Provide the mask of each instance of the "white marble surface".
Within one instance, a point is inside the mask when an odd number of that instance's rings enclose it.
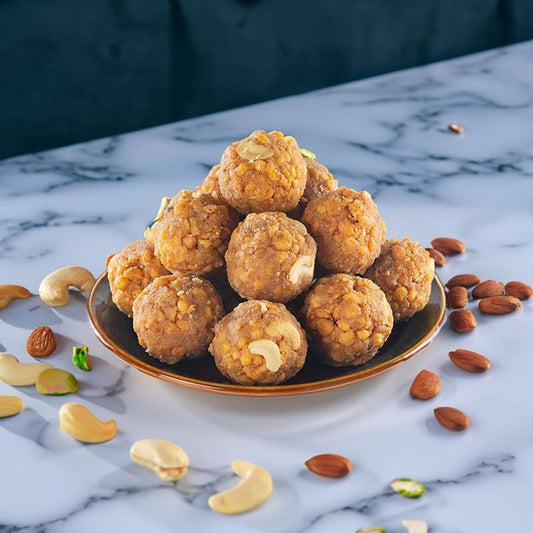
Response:
[[[130,368],[100,345],[87,322],[84,297],[75,293],[68,308],[46,308],[36,295],[0,311],[0,349],[29,362],[24,346],[28,333],[36,326],[48,324],[59,334],[59,347],[49,362],[72,371],[71,346],[87,343],[96,363],[92,373],[74,372],[81,381],[80,393],[70,397],[39,396],[31,387],[15,389],[0,382],[0,394],[18,394],[25,400],[23,413],[0,421],[0,531],[19,532],[167,531],[268,532],[352,532],[363,526],[384,526],[388,533],[403,532],[402,518],[426,519],[432,533],[532,532],[533,428],[531,328],[533,303],[527,301],[517,313],[502,317],[479,317],[479,326],[470,334],[458,335],[446,325],[430,347],[400,367],[370,381],[332,391],[297,397],[256,399],[220,396],[163,383]],[[160,197],[200,182],[227,144],[257,128],[278,129],[294,136],[332,170],[342,184],[371,191],[387,224],[389,238],[409,235],[427,245],[434,236],[448,235],[464,240],[468,250],[438,271],[444,280],[457,273],[474,272],[484,278],[533,282],[533,42],[513,47],[189,121],[0,162],[0,282],[25,284],[34,294],[44,274],[66,264],[80,264],[99,275],[107,255],[139,237],[157,209]],[[275,490],[271,499],[256,511],[237,517],[218,516],[209,510],[206,497],[233,480],[229,464],[234,459],[245,459],[265,466],[273,475]],[[175,440],[189,452],[192,467],[185,480],[167,484],[128,459],[130,443],[149,436]],[[81,445],[63,434],[58,425],[58,408],[66,401],[80,401],[102,418],[115,418],[121,431],[116,439],[101,445]],[[354,461],[354,471],[344,480],[325,480],[306,472],[303,462],[312,455],[326,452],[341,453]],[[447,351],[460,347],[476,350],[492,359],[493,369],[482,375],[468,375],[451,365]],[[442,392],[429,402],[414,402],[407,393],[412,379],[422,367],[440,373]],[[439,427],[432,417],[433,408],[440,405],[458,406],[471,416],[471,428],[457,435]],[[423,482],[429,489],[419,500],[407,500],[388,489],[389,480],[405,475]],[[466,132],[459,136],[445,130],[451,121],[463,124]]]

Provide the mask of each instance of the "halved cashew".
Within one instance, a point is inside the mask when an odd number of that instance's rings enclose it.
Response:
[[[269,339],[259,339],[248,344],[248,350],[253,354],[257,354],[263,356],[267,369],[274,373],[281,367],[281,354],[278,345],[273,341]]]
[[[255,160],[264,159],[271,157],[274,153],[273,149],[269,147],[260,144],[254,143],[248,138],[244,139],[237,145],[236,150],[239,156],[249,161],[250,162]]]
[[[107,441],[116,436],[118,430],[115,420],[102,421],[98,418],[88,409],[81,404],[73,403],[66,403],[59,409],[59,421],[61,429],[76,440],[89,443],[98,443]]]
[[[276,322],[269,325],[265,328],[265,332],[269,335],[273,337],[279,335],[285,338],[290,342],[291,346],[294,350],[298,350],[301,344],[301,336],[299,332],[294,325],[288,322],[284,321],[285,322]]]
[[[428,531],[427,523],[423,520],[419,520],[403,519],[402,524],[408,531],[408,533],[427,533]]]
[[[20,363],[16,357],[8,353],[0,353],[0,380],[12,386],[23,386],[34,385],[36,382],[38,377],[44,370],[53,368],[53,366],[47,363]]]
[[[8,284],[4,285],[0,285],[0,309],[4,308],[15,299],[23,299],[27,298],[31,296],[29,290],[22,286],[18,285],[13,285]]]
[[[0,418],[11,416],[18,414],[23,408],[23,402],[21,398],[16,396],[8,396],[0,395]]]
[[[39,287],[39,294],[42,300],[46,305],[53,306],[66,306],[69,302],[69,286],[77,287],[81,292],[87,292],[91,290],[95,282],[94,276],[85,268],[78,266],[68,266],[59,269],[47,275],[42,281]]]
[[[261,467],[245,461],[233,461],[231,465],[236,474],[242,478],[238,485],[232,488],[213,495],[209,498],[208,503],[211,509],[216,512],[223,514],[237,514],[246,512],[255,508],[264,502],[271,494],[273,487],[272,479],[268,471]]]
[[[297,284],[302,276],[308,277],[311,281],[314,274],[314,268],[315,260],[314,256],[305,255],[300,257],[295,261],[290,270],[288,275],[289,279],[292,284]]]
[[[163,480],[168,481],[172,481],[180,479],[186,474],[189,463],[189,458],[185,451],[179,446],[169,441],[158,439],[142,439],[134,443],[130,449],[130,456],[133,461],[152,470]]]

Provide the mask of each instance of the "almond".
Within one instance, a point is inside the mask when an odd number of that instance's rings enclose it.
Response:
[[[498,315],[511,313],[521,306],[520,300],[512,296],[504,295],[500,295],[481,299],[478,305],[479,310],[483,313],[488,314]]]
[[[472,294],[473,299],[480,299],[504,294],[504,284],[494,280],[490,279],[484,281],[480,283],[473,289]]]
[[[520,281],[510,281],[504,287],[506,295],[512,296],[517,298],[520,300],[526,300],[533,296],[533,288],[525,283]]]
[[[431,243],[432,247],[438,251],[445,256],[456,255],[465,251],[465,246],[463,242],[457,239],[445,237],[440,237],[432,240]]]
[[[26,344],[26,349],[28,354],[34,357],[46,357],[53,353],[56,348],[56,337],[52,329],[46,326],[42,326],[33,330],[28,337]]]
[[[468,292],[466,288],[462,286],[457,286],[450,289],[447,294],[447,301],[448,307],[455,309],[462,308],[466,306],[468,302]]]
[[[434,410],[434,415],[437,421],[445,428],[454,431],[461,431],[469,427],[470,423],[469,419],[466,414],[459,410],[451,407],[440,407],[435,409]]]
[[[472,312],[466,309],[458,309],[450,313],[448,319],[452,328],[456,331],[462,333],[471,331],[477,326],[477,322],[475,317]]]
[[[477,275],[473,274],[461,274],[454,276],[446,283],[446,287],[451,288],[455,287],[460,286],[468,288],[480,283],[481,279]]]
[[[471,373],[480,373],[490,369],[491,363],[489,359],[478,353],[463,349],[457,349],[448,353],[451,360],[455,365],[464,370]]]
[[[352,462],[346,457],[334,454],[320,454],[308,459],[305,463],[306,467],[312,472],[325,477],[336,478],[340,478],[346,476],[352,469]]]
[[[445,256],[440,252],[437,250],[433,248],[426,248],[426,249],[429,253],[430,257],[433,258],[436,266],[441,266],[445,264],[446,262]]]
[[[436,396],[440,390],[440,379],[438,374],[424,369],[419,372],[413,381],[410,389],[410,393],[413,398],[423,400],[427,400]]]

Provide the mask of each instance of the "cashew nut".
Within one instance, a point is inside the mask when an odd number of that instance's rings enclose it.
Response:
[[[257,160],[264,159],[271,157],[275,153],[270,147],[255,143],[254,143],[248,138],[244,139],[237,145],[236,150],[238,154],[241,158],[245,159],[250,162]]]
[[[4,308],[15,299],[23,299],[27,298],[31,296],[29,290],[22,286],[18,285],[11,285],[8,284],[4,285],[0,285],[0,309]]]
[[[402,524],[408,531],[408,533],[427,533],[428,531],[427,523],[422,520],[417,520],[403,519]]]
[[[130,456],[133,461],[152,470],[163,480],[168,481],[172,481],[180,479],[186,474],[189,463],[189,458],[185,451],[179,446],[169,441],[158,439],[142,439],[134,443],[130,449]]]
[[[8,353],[0,353],[0,380],[12,386],[23,386],[34,385],[36,382],[38,377],[44,370],[53,368],[52,365],[45,363],[20,363],[16,357]]]
[[[288,275],[290,283],[294,284],[298,283],[301,277],[304,276],[312,280],[314,273],[314,268],[315,260],[314,256],[305,255],[300,257],[295,261],[290,270]]]
[[[116,436],[118,430],[115,420],[111,419],[107,421],[103,421],[98,418],[88,409],[81,404],[73,403],[66,403],[59,409],[59,421],[61,429],[76,440],[89,443],[98,443],[107,441]]]
[[[223,514],[239,514],[252,510],[264,502],[271,494],[273,487],[272,479],[268,471],[261,467],[245,461],[233,461],[231,465],[236,474],[242,478],[238,485],[232,488],[213,495],[209,498],[208,503],[211,509],[216,512]]]
[[[265,328],[265,332],[272,337],[281,336],[288,340],[294,350],[298,350],[301,345],[301,336],[299,332],[294,325],[288,322],[284,321],[285,322],[276,322],[269,325]]]
[[[248,344],[248,350],[253,354],[257,354],[263,356],[267,369],[274,373],[281,367],[281,354],[278,345],[273,341],[269,339],[259,339]]]
[[[11,416],[18,414],[23,408],[23,402],[21,398],[16,396],[0,396],[0,418]]]
[[[68,266],[59,269],[47,275],[42,281],[39,287],[39,294],[42,300],[46,305],[53,306],[66,306],[69,302],[69,286],[77,287],[81,292],[87,292],[91,290],[95,282],[94,276],[85,268],[78,266]]]

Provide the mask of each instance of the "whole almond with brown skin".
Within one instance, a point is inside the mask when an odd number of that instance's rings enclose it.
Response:
[[[477,322],[475,317],[471,311],[466,309],[460,309],[450,312],[448,319],[452,328],[456,331],[460,333],[470,332],[477,326]]]
[[[470,423],[468,416],[458,409],[450,407],[441,407],[434,409],[434,415],[437,421],[445,428],[454,431],[461,431],[469,427]]]
[[[436,266],[441,266],[445,264],[446,262],[445,256],[440,252],[437,250],[433,248],[426,248],[426,249],[429,253],[430,257],[433,258]]]
[[[471,373],[479,373],[487,371],[491,367],[491,363],[489,359],[479,353],[463,349],[457,349],[448,353],[451,360],[455,365],[464,370]]]
[[[520,300],[526,300],[533,296],[533,288],[525,283],[520,281],[510,281],[505,285],[504,289],[506,295],[512,296],[517,298]]]
[[[427,400],[436,396],[440,390],[440,379],[438,374],[424,369],[419,372],[415,378],[410,388],[410,393],[413,398],[423,400]]]
[[[312,472],[325,477],[334,478],[340,478],[346,476],[352,469],[352,462],[346,457],[334,454],[320,454],[308,459],[305,463],[306,467]]]
[[[456,255],[465,251],[465,246],[463,242],[457,239],[446,237],[440,237],[432,240],[431,243],[432,247],[438,251],[445,256]]]
[[[56,337],[52,329],[46,326],[42,326],[33,330],[28,337],[26,344],[26,349],[29,355],[36,357],[46,357],[52,354],[56,348]]]
[[[465,287],[469,288],[477,284],[481,281],[480,277],[474,274],[459,274],[449,279],[446,283],[446,287],[451,288],[459,286]]]
[[[486,314],[499,315],[511,313],[521,306],[520,300],[512,296],[504,295],[499,295],[481,299],[478,304],[478,307],[481,312]]]
[[[450,289],[447,294],[447,299],[448,307],[451,307],[453,309],[457,309],[462,308],[466,306],[468,302],[468,291],[465,287],[461,286],[457,286]]]
[[[475,299],[480,299],[504,294],[504,283],[489,279],[482,282],[475,286],[472,292],[472,297]]]

